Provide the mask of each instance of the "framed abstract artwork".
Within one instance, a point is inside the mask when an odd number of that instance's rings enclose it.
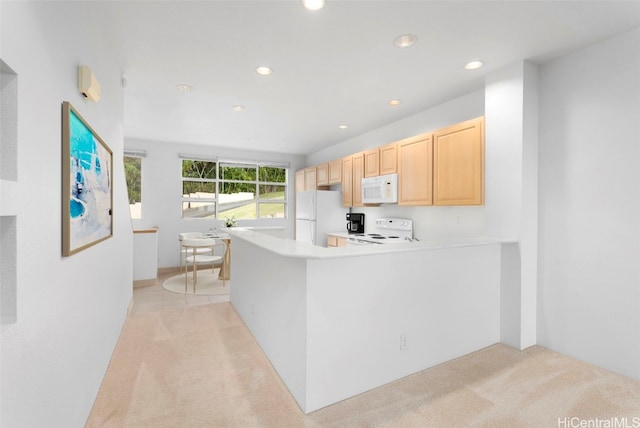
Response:
[[[113,204],[113,185],[112,174],[113,170],[112,151],[107,145],[73,107],[69,102],[63,102],[62,107],[62,256],[70,256],[113,236],[112,208]]]

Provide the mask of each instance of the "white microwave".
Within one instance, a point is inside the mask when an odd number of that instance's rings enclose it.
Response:
[[[362,181],[362,200],[363,204],[397,203],[398,195],[397,197],[398,179],[397,174],[389,174],[380,176],[363,178]]]

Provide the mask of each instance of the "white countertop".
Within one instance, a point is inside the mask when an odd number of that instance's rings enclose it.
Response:
[[[296,258],[321,259],[351,257],[367,255],[436,250],[458,247],[512,243],[517,241],[508,239],[491,237],[454,238],[414,242],[402,244],[348,246],[344,247],[322,247],[289,239],[284,239],[268,235],[245,228],[239,227],[229,228],[229,234],[234,238],[242,239],[282,256]],[[330,234],[336,236],[347,236],[347,233],[338,232]]]
[[[281,230],[284,231],[286,227],[278,226],[262,226],[258,227],[250,226],[248,227],[241,227],[239,228],[244,229],[258,231]]]

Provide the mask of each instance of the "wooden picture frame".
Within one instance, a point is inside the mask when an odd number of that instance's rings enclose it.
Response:
[[[62,103],[62,256],[70,256],[107,239],[113,236],[113,154],[109,147],[80,115],[68,101]]]

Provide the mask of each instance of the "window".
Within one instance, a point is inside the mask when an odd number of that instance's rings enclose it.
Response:
[[[127,186],[131,217],[133,219],[138,219],[142,218],[141,189],[141,166],[142,160],[140,156],[127,155],[127,152],[123,158],[124,162],[125,175]]]
[[[216,214],[215,210],[217,197],[217,162],[184,159],[182,162],[182,214],[183,218],[215,218]]]
[[[258,208],[258,214],[260,218],[281,218],[285,217],[286,209],[286,171],[284,168],[269,166],[261,166],[258,168],[259,184],[259,194],[260,196]]]
[[[286,214],[286,186],[287,168],[283,166],[245,162],[217,161],[190,159],[182,159],[182,208],[183,218],[255,219],[260,218],[284,218]]]

